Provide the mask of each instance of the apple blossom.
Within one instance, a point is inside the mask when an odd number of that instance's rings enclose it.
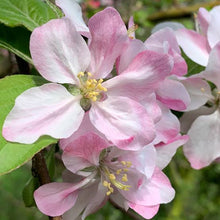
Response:
[[[94,133],[88,133],[84,136],[82,136],[65,146],[62,158],[65,165],[73,174],[81,175],[80,179],[77,183],[74,175],[74,184],[70,174],[64,177],[67,183],[52,183],[44,185],[37,189],[34,194],[35,200],[38,207],[42,212],[50,216],[54,216],[61,215],[72,207],[72,209],[63,215],[63,219],[76,219],[82,213],[82,220],[88,215],[95,211],[104,205],[108,199],[127,211],[129,207],[147,219],[152,218],[157,212],[160,204],[170,202],[174,196],[174,191],[170,184],[168,179],[156,165],[156,160],[157,156],[154,147],[150,145],[138,151],[127,151],[121,150],[113,146],[109,148],[109,143]]]

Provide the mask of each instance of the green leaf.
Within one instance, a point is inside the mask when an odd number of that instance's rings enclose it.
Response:
[[[0,159],[1,163],[0,168],[0,175],[7,173],[19,167],[23,164],[29,160],[38,152],[45,147],[53,143],[57,143],[57,140],[48,136],[41,137],[38,141],[31,145],[23,144],[8,142],[2,137],[2,134],[0,134]],[[15,98],[19,95],[24,91],[32,87],[36,86],[40,86],[46,82],[43,78],[38,76],[18,75],[13,75],[0,80],[0,127],[2,131],[2,126],[7,115],[12,108],[14,104]]]
[[[8,27],[2,24],[0,24],[0,47],[7,49],[13,53],[24,59],[26,61],[30,63],[32,63],[32,61],[29,49],[29,41],[31,32],[22,27],[16,27],[14,28]]]
[[[56,14],[44,1],[40,0],[1,0],[0,3],[0,22],[4,23],[5,25],[13,27],[22,25],[24,26],[31,31],[35,28],[42,25],[43,24],[54,18],[58,18]]]
[[[22,192],[22,196],[24,203],[26,207],[31,207],[35,205],[35,202],[33,196],[34,191],[40,186],[38,178],[35,177],[31,177],[26,184]]]

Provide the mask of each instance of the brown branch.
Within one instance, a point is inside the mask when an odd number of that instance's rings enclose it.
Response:
[[[156,21],[163,20],[171,18],[176,18],[188,16],[191,16],[192,13],[197,12],[200,7],[204,7],[204,8],[208,7],[212,7],[211,8],[217,5],[220,5],[220,1],[213,1],[209,2],[199,3],[189,6],[181,7],[173,7],[167,10],[157,12],[149,16],[148,17],[147,19],[151,21]]]
[[[51,182],[49,174],[46,163],[44,156],[42,151],[41,151],[36,154],[35,155],[32,159],[32,174],[33,176],[38,178],[39,180],[40,185],[43,185]],[[62,216],[52,217],[48,216],[50,220],[62,220]]]

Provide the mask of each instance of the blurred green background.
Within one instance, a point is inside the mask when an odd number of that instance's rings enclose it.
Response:
[[[164,171],[170,179],[172,184],[176,191],[176,198],[170,203],[165,205],[161,205],[159,212],[153,219],[156,220],[220,220],[220,164],[214,164],[201,170],[193,170],[183,155],[181,147],[180,148],[171,163]],[[135,22],[139,27],[136,32],[137,38],[144,40],[149,36],[151,30],[158,22],[165,21],[177,21],[182,23],[188,28],[194,28],[193,13],[196,12],[198,7],[205,5],[209,10],[213,5],[213,1],[182,0],[115,0],[112,5],[117,8],[126,23],[132,14]],[[30,208],[26,208],[22,199],[22,191],[26,183],[31,177],[31,164],[29,163],[10,173],[0,177],[0,220],[44,220],[49,218],[42,214],[34,207]],[[87,220],[116,220],[143,219],[139,216],[130,216],[118,210],[108,203],[98,212],[88,217]],[[94,5],[92,1],[82,1],[84,14],[85,16],[90,17],[98,11],[103,9],[104,5],[100,6]],[[218,1],[214,1],[214,4],[220,4]],[[172,14],[172,9],[177,14]],[[185,9],[185,13],[182,13],[182,9]],[[179,11],[179,16],[177,12]]]

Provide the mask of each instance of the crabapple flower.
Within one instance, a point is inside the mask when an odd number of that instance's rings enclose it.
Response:
[[[126,210],[129,208],[133,209],[145,218],[152,218],[157,212],[160,204],[170,202],[174,196],[174,191],[167,178],[160,169],[156,167],[156,152],[153,146],[148,146],[138,151],[123,151],[113,146],[109,148],[109,143],[94,133],[89,133],[76,139],[65,147],[62,157],[65,167],[74,174],[81,175],[80,181],[72,183],[70,173],[64,177],[67,183],[51,183],[42,186],[35,191],[34,196],[38,208],[44,213],[51,216],[61,215],[68,210],[63,216],[64,219],[75,219],[81,214],[82,220],[87,216],[103,206],[108,199],[119,206]]]
[[[89,116],[90,120],[97,130],[104,134],[108,140],[111,140],[113,144],[121,148],[136,150],[149,143],[154,139],[155,135],[154,123],[144,107],[132,97],[138,97],[146,96],[147,92],[152,93],[159,81],[166,77],[170,73],[172,64],[170,58],[165,54],[161,54],[151,51],[144,51],[138,54],[130,63],[120,76],[114,77],[105,81],[104,78],[109,77],[116,59],[127,42],[128,37],[123,23],[120,16],[116,10],[112,8],[108,8],[93,16],[89,21],[88,26],[92,37],[88,46],[69,20],[65,18],[61,19],[52,20],[46,24],[34,30],[31,37],[30,46],[31,53],[35,66],[43,77],[52,82],[39,87],[32,88],[26,91],[17,98],[14,107],[7,117],[3,127],[3,135],[7,140],[25,143],[32,143],[38,139],[41,135],[49,135],[56,138],[66,138],[71,136],[79,127],[84,117],[85,111],[89,111]],[[66,84],[66,87],[59,84],[61,83]]]

